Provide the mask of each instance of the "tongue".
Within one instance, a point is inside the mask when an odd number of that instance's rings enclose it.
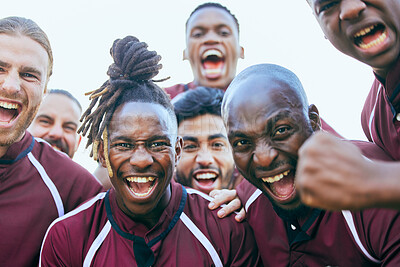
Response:
[[[377,30],[372,33],[366,35],[361,38],[361,39],[364,44],[368,44],[373,41],[379,38],[383,32],[383,30]]]
[[[284,177],[284,178],[278,181],[271,184],[270,183],[270,187],[273,193],[278,197],[284,197],[288,196],[293,192],[294,188],[293,184],[294,182],[294,177]]]
[[[221,76],[224,63],[222,60],[216,61],[206,60],[203,64],[203,68],[204,68],[206,73],[206,77],[211,78],[217,78]]]
[[[129,181],[129,185],[135,193],[140,193],[138,194],[146,193],[150,190],[149,189],[153,182],[142,183],[130,182]]]
[[[197,180],[200,185],[205,186],[211,186],[214,182],[214,180],[212,179],[201,179]]]
[[[9,109],[1,108],[0,106],[0,121],[4,122],[8,122],[12,120],[12,119],[16,113],[17,111],[14,109]]]

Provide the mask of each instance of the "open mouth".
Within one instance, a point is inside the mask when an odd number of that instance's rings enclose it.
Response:
[[[138,197],[146,197],[151,194],[152,190],[153,189],[156,182],[156,178],[151,176],[147,177],[136,176],[132,176],[132,177],[125,178],[128,185],[128,187],[133,194]]]
[[[21,108],[20,104],[16,103],[1,101],[0,102],[0,125],[5,125],[9,124],[17,118],[21,110]]]
[[[381,24],[376,24],[365,28],[357,32],[354,36],[354,41],[357,46],[364,50],[379,46],[380,45],[386,40],[387,36],[387,32],[385,26]]]
[[[194,175],[194,179],[198,182],[198,184],[205,187],[208,186],[212,186],[218,177],[218,174],[214,172],[199,172]]]
[[[269,189],[270,191],[278,200],[283,201],[288,199],[293,195],[295,191],[294,178],[294,172],[290,170],[288,170],[273,176],[261,178],[264,183]]]
[[[214,49],[210,49],[210,50],[205,51],[202,56],[202,65],[205,72],[206,77],[210,79],[215,79],[219,78],[222,74],[223,69],[225,64],[225,59],[222,53],[218,50]]]

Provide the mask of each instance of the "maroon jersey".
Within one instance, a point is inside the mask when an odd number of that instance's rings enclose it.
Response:
[[[315,209],[310,211],[309,216],[298,220],[297,226],[285,221],[278,216],[268,198],[245,179],[237,188],[237,192],[247,212],[247,220],[253,229],[264,265],[276,267],[285,266],[385,266],[400,266],[400,215],[399,211],[380,209],[371,209],[355,212],[345,211],[333,212]],[[374,144],[367,142],[359,147],[365,152],[376,149]],[[386,160],[389,158],[379,152],[379,156],[374,158]]]
[[[172,193],[170,202],[160,217],[159,221],[152,229],[148,229],[144,224],[134,221],[120,210],[115,199],[115,192],[112,188],[108,193],[102,193],[77,209],[53,222],[49,229],[43,242],[40,260],[40,266],[137,266],[133,241],[137,237],[142,237],[154,256],[154,266],[255,266],[260,265],[259,255],[252,231],[248,224],[238,224],[232,216],[224,219],[217,218],[216,211],[210,211],[207,207],[209,202],[206,195],[194,189],[185,189],[180,185],[171,181]]]
[[[374,142],[388,153],[391,157],[397,161],[400,161],[400,79],[400,60],[397,60],[397,62],[393,69],[387,75],[386,81],[377,76],[376,77],[365,103],[362,111],[361,120],[363,130],[369,141]]]
[[[197,86],[193,83],[195,82],[191,82],[187,84],[177,84],[173,86],[165,88],[164,89],[166,92],[170,97],[172,99],[179,94],[189,90],[190,89],[195,89]]]
[[[90,173],[70,159],[66,154],[56,151],[46,143],[35,140],[30,133],[26,132],[24,138],[20,141],[11,145],[4,156],[0,160],[0,266],[38,266],[40,246],[47,228],[54,219],[75,208],[84,201],[91,198],[102,190],[101,186]]]

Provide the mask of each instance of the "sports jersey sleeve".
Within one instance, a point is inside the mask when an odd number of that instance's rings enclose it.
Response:
[[[74,266],[69,262],[70,256],[69,257],[70,244],[71,244],[68,240],[67,232],[60,224],[55,224],[50,228],[43,241],[42,247],[40,255],[39,267],[45,267],[68,266]]]

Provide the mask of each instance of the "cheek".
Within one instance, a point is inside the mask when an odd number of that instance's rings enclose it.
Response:
[[[246,167],[249,160],[249,156],[248,155],[238,154],[234,154],[234,163],[235,163],[237,168],[241,170],[242,172],[246,172]]]

